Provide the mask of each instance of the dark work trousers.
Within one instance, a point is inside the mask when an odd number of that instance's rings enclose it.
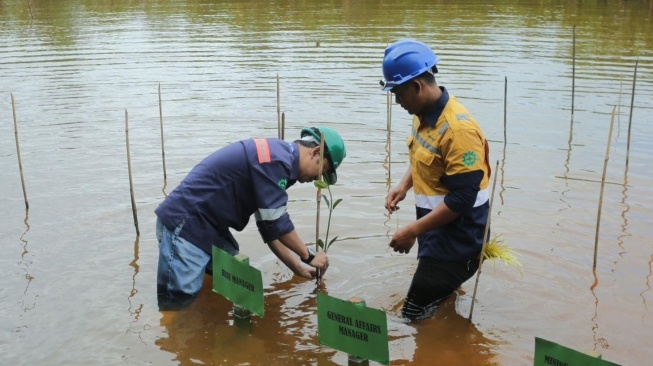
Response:
[[[479,263],[478,258],[462,263],[436,260],[428,257],[419,258],[419,262],[410,287],[402,310],[402,314],[407,320],[412,321],[428,318],[434,314],[437,307],[441,302],[451,295],[466,281],[472,277],[478,268]]]

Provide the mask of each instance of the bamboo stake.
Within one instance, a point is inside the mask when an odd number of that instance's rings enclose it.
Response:
[[[138,223],[137,212],[134,196],[134,192],[133,185],[131,164],[130,151],[129,133],[128,114],[127,110],[125,108],[125,121],[126,143],[127,155],[128,169],[130,189],[131,202],[134,222],[134,225],[136,230],[137,236],[140,236],[140,232]]]
[[[573,41],[572,62],[572,91],[571,110],[571,114],[573,120],[574,110],[575,88],[575,74],[576,52],[576,27],[574,24],[573,29]]]
[[[158,93],[159,104],[160,124],[161,149],[162,153],[163,170],[164,184],[162,190],[164,196],[167,196],[165,189],[167,185],[167,173],[166,168],[165,151],[164,144],[163,123],[162,108],[161,89],[161,85],[159,82]]]
[[[317,194],[316,223],[316,252],[320,251],[319,250],[319,245],[317,244],[319,240],[320,222],[320,216],[321,196],[322,196],[320,187],[318,187]],[[323,180],[323,168],[324,152],[325,144],[324,139],[324,135],[322,132],[320,135],[320,154],[319,173],[318,180]],[[319,284],[321,277],[320,271],[321,270],[317,269],[316,276],[316,283]]]
[[[504,76],[504,127],[504,150],[507,143],[507,92],[508,88],[507,81],[507,76]]]
[[[598,244],[599,233],[602,205],[606,174],[609,157],[610,148],[612,137],[613,128],[615,115],[616,111],[616,107],[617,106],[613,107],[609,133],[604,162],[601,184],[599,202],[597,217],[597,222],[595,236],[595,243],[594,254],[593,269],[596,269],[597,260]]]
[[[281,116],[281,140],[284,140],[285,138],[285,112],[283,112]]]
[[[628,166],[629,160],[629,155],[631,135],[632,116],[633,112],[634,100],[635,94],[636,80],[638,64],[638,58],[636,61],[633,79],[632,93],[631,98],[630,111],[628,127],[627,140],[626,166]]]
[[[15,140],[19,169],[25,204],[27,210],[29,210],[29,205],[27,197],[26,188],[23,171],[22,165],[22,161],[20,151],[18,133],[17,118],[13,93],[11,95],[12,108],[14,123],[14,128]]]
[[[492,188],[491,195],[489,199],[489,204],[488,215],[484,232],[484,236],[482,248],[480,255],[479,262],[479,266],[476,278],[475,283],[472,300],[469,317],[469,320],[471,323],[477,289],[477,288],[482,270],[482,265],[484,261],[484,252],[487,245],[487,242],[490,224],[491,214],[492,210],[494,193],[496,185],[497,171],[498,171],[499,161],[497,160],[495,167],[495,171]]]
[[[278,126],[277,124],[278,132],[278,138],[282,138],[281,128],[280,101],[280,82],[278,73],[277,72],[276,79],[276,88],[277,108],[277,112]]]
[[[622,105],[623,85],[623,73],[620,78],[620,86],[619,97],[617,107],[617,116],[618,128],[618,132],[616,137],[617,139],[619,138],[620,128],[621,105]]]
[[[506,154],[507,142],[507,93],[508,87],[507,80],[507,76],[504,76],[504,135],[504,143],[502,156],[501,175],[501,186],[502,188],[499,194],[501,201],[502,206],[503,204],[503,193],[505,189],[504,186],[504,176],[505,178],[504,170]]]

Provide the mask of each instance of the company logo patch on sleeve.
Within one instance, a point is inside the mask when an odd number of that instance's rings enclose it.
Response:
[[[463,163],[465,166],[470,167],[474,165],[478,159],[476,153],[472,151],[467,151],[462,157]]]
[[[278,186],[285,190],[287,187],[287,179],[284,178],[278,181]]]

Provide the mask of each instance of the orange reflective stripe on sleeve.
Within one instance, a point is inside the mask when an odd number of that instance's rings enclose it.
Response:
[[[254,139],[256,145],[259,163],[267,163],[271,162],[271,157],[269,147],[266,139]]]

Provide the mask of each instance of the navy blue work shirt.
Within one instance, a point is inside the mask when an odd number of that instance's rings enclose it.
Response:
[[[225,241],[229,241],[239,248],[229,231],[230,228],[240,231],[244,229],[254,213],[262,240],[268,243],[293,230],[294,226],[286,210],[288,198],[286,190],[297,181],[299,174],[299,153],[297,144],[274,138],[242,140],[231,144],[216,151],[201,161],[155,210],[156,215],[170,231],[182,225],[178,235],[210,254],[212,245],[223,247]]]

